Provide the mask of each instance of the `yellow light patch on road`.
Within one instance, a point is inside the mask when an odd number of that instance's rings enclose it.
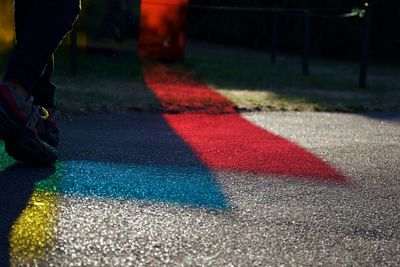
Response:
[[[52,248],[56,233],[56,225],[59,217],[58,210],[60,202],[60,197],[57,191],[57,187],[60,178],[59,172],[61,165],[59,162],[56,167],[56,172],[52,175],[35,183],[35,189],[24,210],[14,224],[9,236],[10,244],[10,260],[11,266],[34,266],[44,264],[45,266],[47,252]]]
[[[27,265],[35,266],[38,262],[45,261],[46,252],[50,249],[54,240],[57,220],[57,210],[59,206],[59,198],[57,193],[51,192],[35,191],[31,197],[25,209],[15,223],[12,228],[10,235],[10,257],[12,266]]]

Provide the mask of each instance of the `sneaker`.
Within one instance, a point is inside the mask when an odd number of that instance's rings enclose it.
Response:
[[[57,158],[53,150],[40,140],[36,129],[36,125],[43,115],[43,110],[38,106],[33,106],[33,98],[26,99],[21,93],[17,91],[14,85],[10,84],[0,84],[0,138],[5,141],[5,148],[7,153],[18,161],[35,164],[54,164]]]
[[[55,120],[55,116],[56,108],[46,109],[42,108],[44,115],[41,120],[39,120],[36,128],[40,139],[45,142],[49,145],[53,147],[56,147],[59,143],[59,131]]]

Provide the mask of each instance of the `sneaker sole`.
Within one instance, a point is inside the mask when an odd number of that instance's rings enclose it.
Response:
[[[4,139],[6,146],[6,151],[10,156],[19,161],[31,164],[54,164],[57,158],[55,154],[48,149],[44,149],[37,141],[28,130],[20,127],[13,123],[3,108],[0,105],[0,139]]]
[[[44,155],[42,152],[41,155],[35,154],[28,154],[23,151],[27,151],[26,147],[22,147],[21,144],[10,142],[6,142],[5,145],[5,151],[12,157],[17,161],[22,162],[27,164],[38,165],[53,165],[56,161],[57,158],[53,155],[51,154]]]
[[[42,134],[41,136],[39,133],[39,138],[44,142],[48,144],[50,146],[54,148],[56,148],[57,147],[59,143],[59,139],[58,137],[50,136],[50,134],[44,135]]]

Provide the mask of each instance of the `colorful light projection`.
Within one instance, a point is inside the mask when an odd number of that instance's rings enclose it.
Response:
[[[154,93],[166,111],[172,111],[179,114],[165,114],[164,118],[172,129],[182,138],[208,167],[213,170],[227,170],[257,173],[295,178],[301,178],[340,182],[345,182],[346,178],[322,160],[298,145],[263,129],[247,121],[234,111],[234,104],[215,91],[208,87],[205,83],[193,80],[191,74],[178,69],[172,69],[163,65],[148,66],[143,69],[146,84]]]
[[[47,180],[46,190],[53,188],[58,192],[64,195],[79,197],[89,197],[126,200],[140,200],[154,202],[167,203],[200,208],[217,209],[227,209],[229,205],[219,185],[211,174],[209,170],[199,164],[195,164],[198,166],[178,166],[156,165],[152,164],[144,165],[129,163],[101,162],[81,160],[81,161],[64,161],[58,173],[58,179],[56,184],[51,180]]]
[[[141,5],[140,31],[139,44],[139,57],[143,59],[147,59],[168,60],[172,61],[181,60],[184,58],[185,35],[185,28],[187,13],[187,9],[184,7],[188,4],[189,0],[142,0]]]
[[[83,197],[126,200],[138,200],[174,204],[197,208],[202,208],[218,210],[224,210],[229,208],[229,203],[218,184],[208,169],[203,166],[193,156],[188,165],[141,165],[125,163],[102,162],[79,160],[58,162],[55,173],[34,183],[34,190],[25,208],[15,222],[10,232],[9,237],[10,248],[9,255],[11,266],[26,266],[47,265],[47,255],[57,241],[57,225],[60,214],[60,206],[63,196],[74,197]],[[0,158],[4,160],[0,166],[2,172],[16,163],[6,155],[3,147]]]
[[[42,264],[46,262],[45,259],[47,252],[51,248],[55,238],[55,233],[58,216],[59,198],[57,193],[47,190],[37,189],[32,195],[25,209],[15,223],[12,228],[9,239],[10,243],[10,258],[11,266],[34,266]]]
[[[8,240],[0,240],[2,245],[7,243],[10,245],[1,248],[0,265],[9,266],[5,261],[9,261],[10,266],[42,266],[47,252],[51,247],[54,240],[56,221],[58,217],[59,195],[54,190],[59,178],[57,172],[51,176],[52,170],[42,169],[38,168],[27,173],[27,168],[22,165],[17,164],[14,160],[7,156],[4,150],[4,144],[1,140],[0,145],[0,176],[1,182],[0,197],[1,207],[0,211],[1,233],[0,238]],[[18,214],[22,210],[20,215],[16,217],[13,216]],[[28,202],[25,202],[25,197]],[[26,204],[25,208],[22,207]]]
[[[14,39],[14,34],[13,13],[13,0],[1,0],[0,3],[0,48],[5,47],[9,47],[12,43]]]

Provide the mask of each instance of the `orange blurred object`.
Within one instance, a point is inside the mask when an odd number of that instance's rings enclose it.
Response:
[[[13,42],[14,38],[14,29],[13,12],[14,14],[13,5],[13,0],[1,0],[0,3],[0,47],[7,46],[11,46]]]
[[[185,28],[187,13],[187,5],[190,0],[142,0],[141,5],[140,33],[139,40],[139,57],[142,59],[151,59],[173,61],[183,60],[184,56],[185,37],[186,35]]]

